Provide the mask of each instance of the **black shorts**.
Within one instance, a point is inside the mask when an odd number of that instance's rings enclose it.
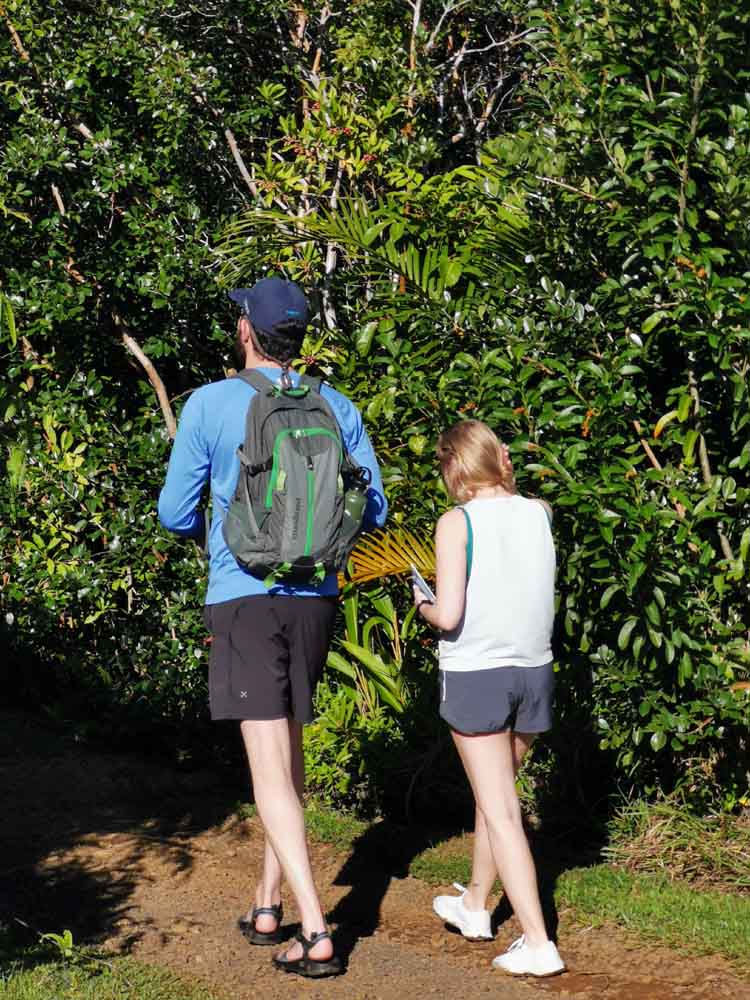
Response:
[[[325,664],[333,631],[337,599],[329,597],[293,597],[278,595],[256,595],[205,606],[204,621],[213,638],[209,663],[209,692],[211,719],[266,720],[289,718],[302,723],[313,721],[313,696]]]
[[[453,729],[466,734],[483,734],[508,731],[532,734],[545,732],[552,727],[552,708],[555,680],[552,662],[541,666],[531,667],[505,666],[473,671],[440,670],[440,715]]]

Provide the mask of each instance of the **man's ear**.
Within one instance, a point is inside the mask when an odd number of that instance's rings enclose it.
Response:
[[[238,336],[242,343],[245,344],[250,340],[250,323],[246,316],[240,315],[237,324],[237,330]]]

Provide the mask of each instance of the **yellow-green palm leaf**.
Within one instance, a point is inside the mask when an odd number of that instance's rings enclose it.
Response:
[[[435,579],[435,555],[432,538],[424,542],[408,530],[399,528],[388,531],[377,530],[364,536],[357,544],[350,557],[348,578],[351,582],[360,583],[395,575],[401,575],[409,572],[410,567],[413,563],[425,578]],[[345,581],[342,574],[339,581],[342,586]]]

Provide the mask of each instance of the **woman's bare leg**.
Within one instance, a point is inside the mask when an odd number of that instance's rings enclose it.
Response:
[[[522,824],[520,806],[515,788],[514,757],[511,732],[469,736],[453,731],[452,735],[472,787],[478,809],[483,815],[492,858],[502,881],[505,892],[521,925],[528,944],[531,948],[540,946],[548,940],[540,903],[534,864]]]
[[[498,874],[491,850],[486,824],[481,810],[477,807],[475,813],[475,823],[471,880],[464,898],[464,904],[468,910],[484,910],[487,906],[487,899],[491,892]],[[511,746],[513,757],[514,778],[520,769],[523,760],[535,739],[537,734],[511,733]]]

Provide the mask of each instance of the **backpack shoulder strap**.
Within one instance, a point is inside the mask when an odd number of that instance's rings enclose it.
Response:
[[[319,394],[324,380],[321,377],[309,376],[303,373],[300,377],[300,383],[309,387],[313,391]]]
[[[236,373],[232,378],[241,380],[259,392],[263,392],[267,390],[269,386],[273,386],[273,382],[266,376],[255,369],[246,369]]]

